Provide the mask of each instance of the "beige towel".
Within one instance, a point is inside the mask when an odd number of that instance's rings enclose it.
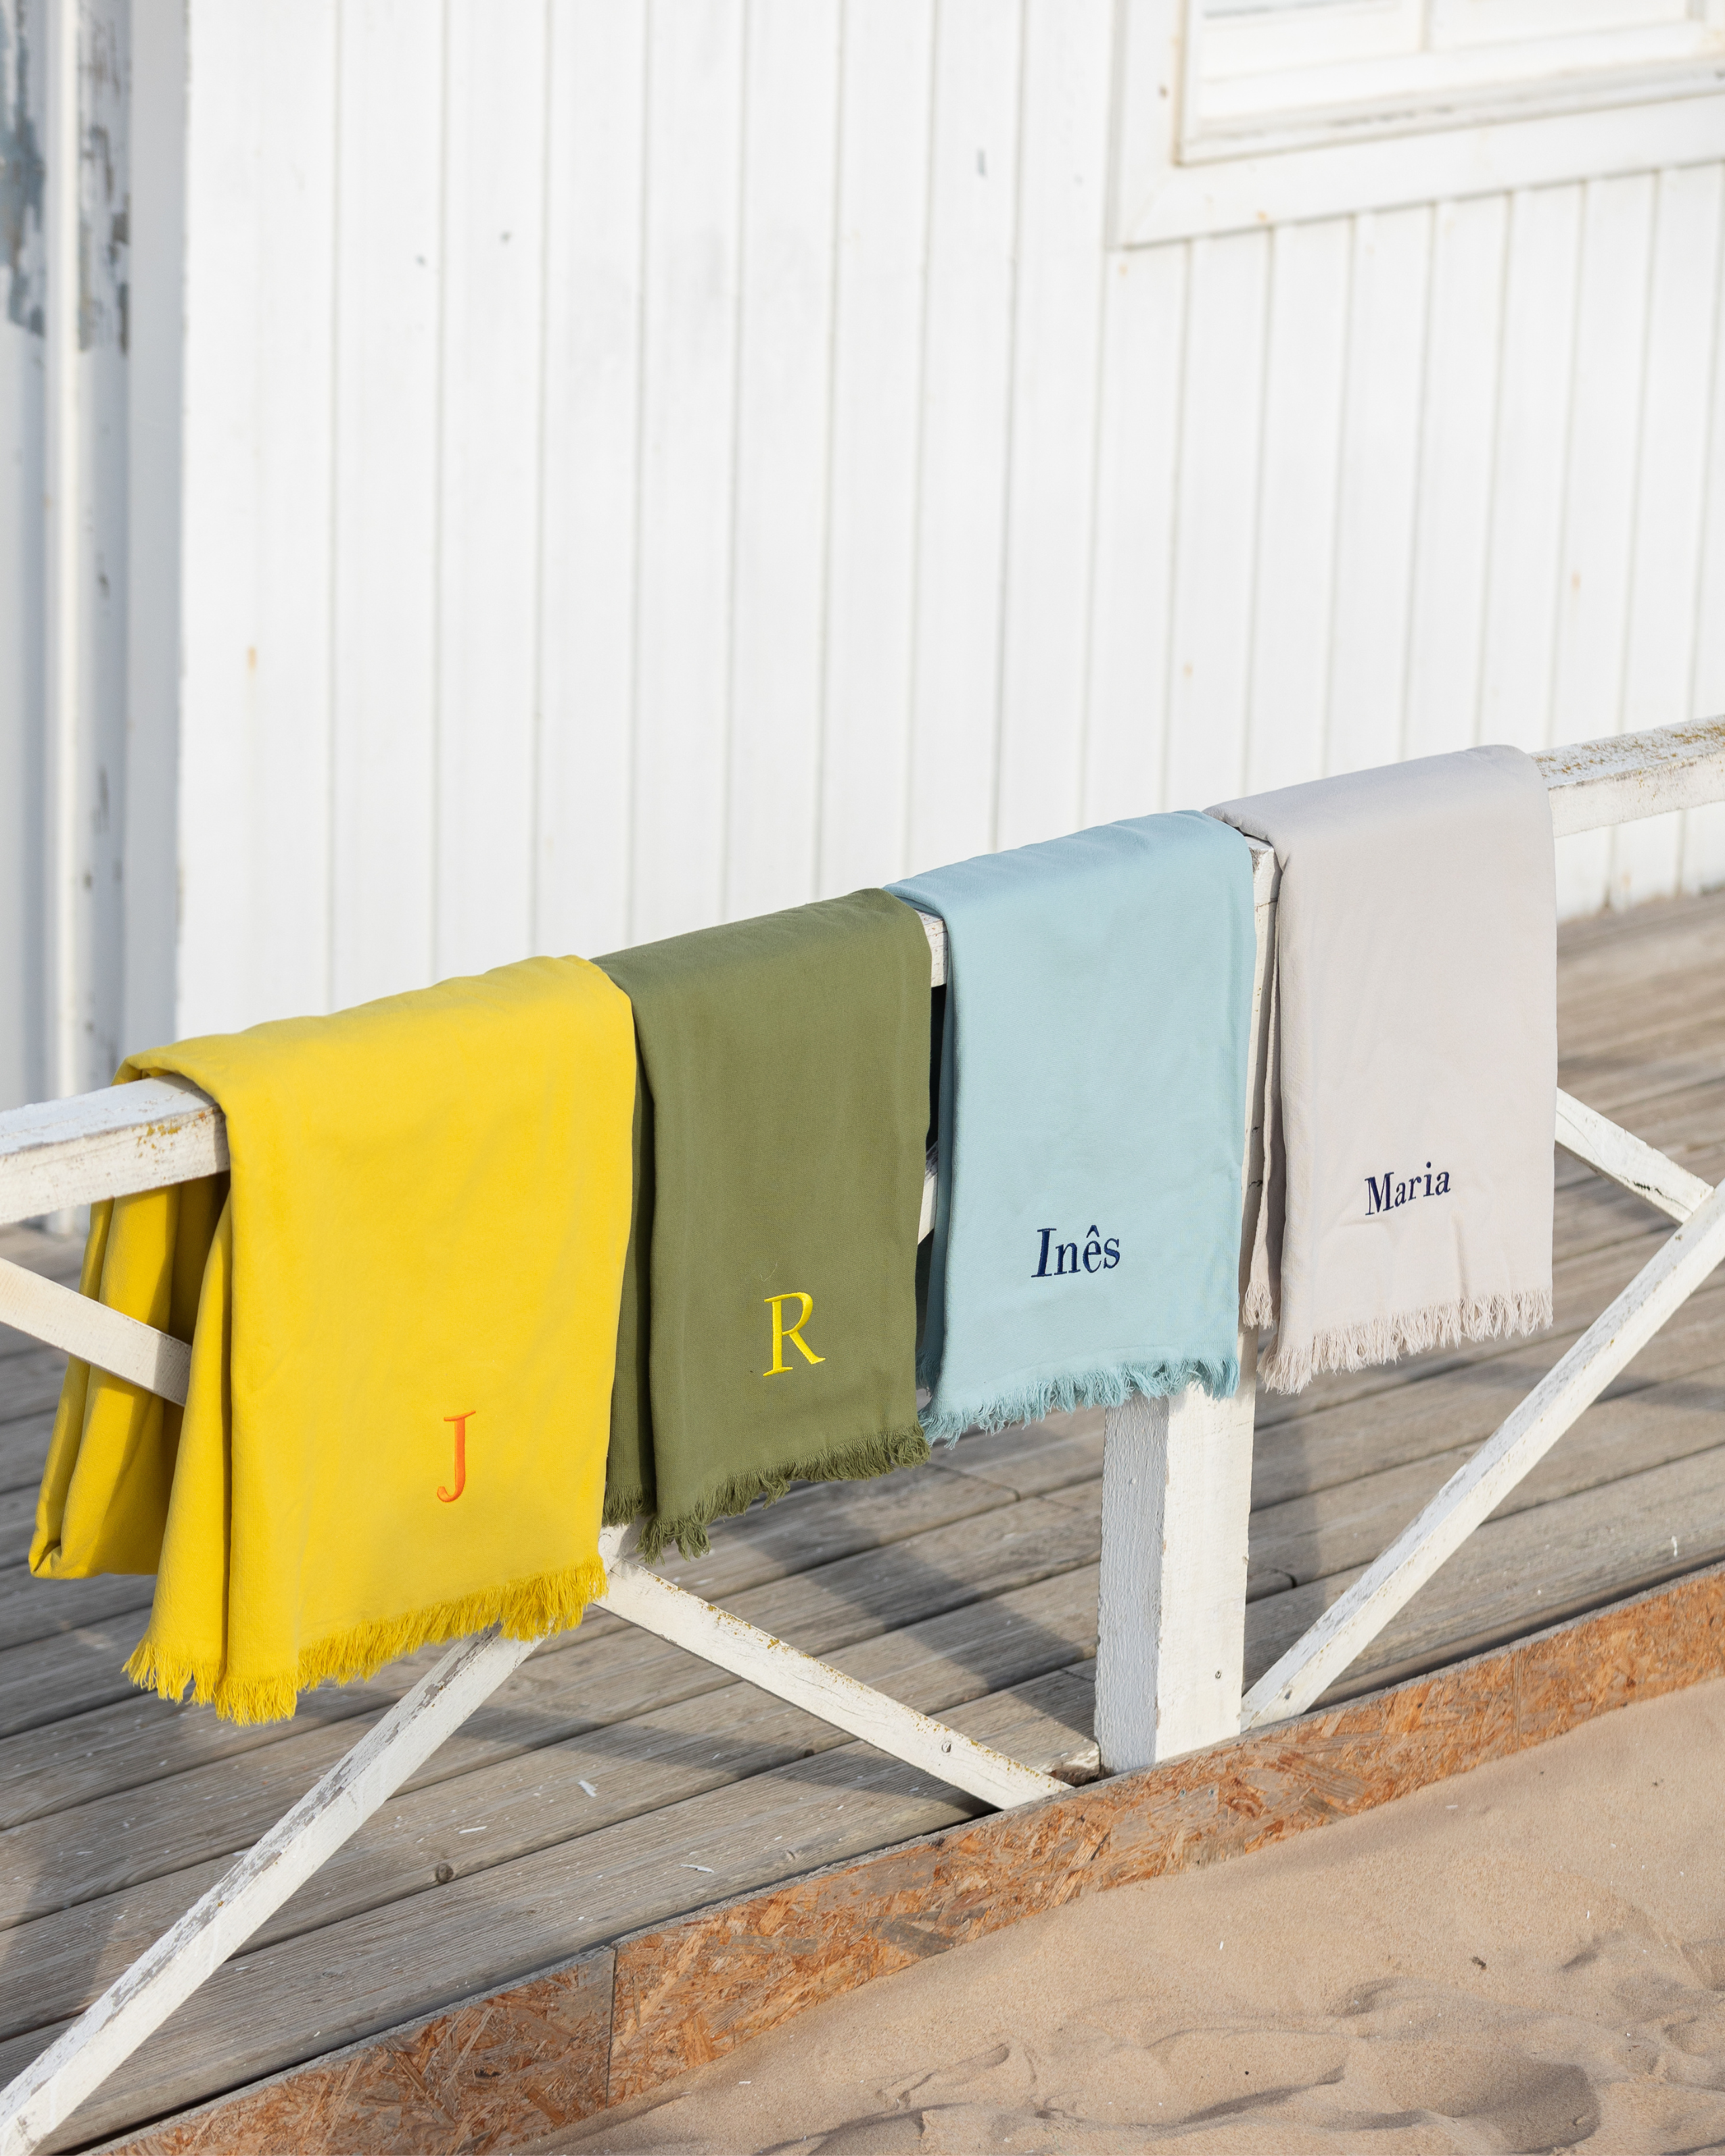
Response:
[[[1244,1317],[1276,1334],[1259,1373],[1273,1390],[1296,1391],[1320,1370],[1353,1368],[1459,1341],[1533,1331],[1550,1324],[1556,1024],[1553,841],[1546,788],[1530,758],[1510,747],[1488,747],[1312,783],[1218,805],[1209,813],[1274,847],[1281,870],[1265,1169]]]

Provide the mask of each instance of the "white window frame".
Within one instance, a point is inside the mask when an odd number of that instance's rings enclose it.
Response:
[[[1201,94],[1202,0],[1120,0],[1114,242],[1131,246],[1526,187],[1713,161],[1725,157],[1725,59],[1679,54],[1583,76],[1558,74],[1536,85],[1482,79],[1440,95],[1420,94],[1417,70],[1407,78],[1414,92],[1373,112],[1260,111],[1206,126]]]

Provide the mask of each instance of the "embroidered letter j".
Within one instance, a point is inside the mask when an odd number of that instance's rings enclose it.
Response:
[[[436,1491],[438,1500],[450,1504],[461,1496],[465,1488],[466,1425],[475,1409],[442,1419],[454,1427],[454,1472],[453,1490],[439,1485]]]

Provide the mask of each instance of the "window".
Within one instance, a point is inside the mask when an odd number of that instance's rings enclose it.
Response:
[[[1725,153],[1725,0],[1126,0],[1120,206],[1123,242],[1159,238],[1712,157]]]

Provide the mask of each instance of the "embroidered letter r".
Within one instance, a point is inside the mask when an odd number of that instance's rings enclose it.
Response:
[[[772,1311],[772,1362],[769,1369],[761,1374],[767,1377],[784,1373],[790,1368],[783,1358],[786,1341],[793,1342],[809,1365],[824,1362],[824,1358],[814,1353],[801,1336],[801,1328],[813,1315],[814,1298],[804,1291],[794,1291],[763,1298]],[[802,1306],[796,1322],[788,1326],[784,1322],[783,1305],[794,1297]]]

